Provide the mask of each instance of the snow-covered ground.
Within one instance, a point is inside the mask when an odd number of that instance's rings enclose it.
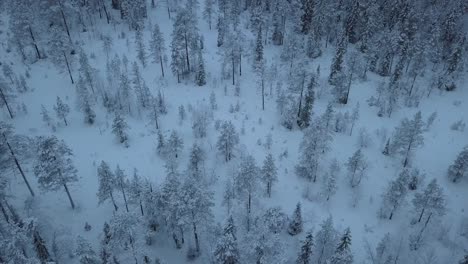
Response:
[[[356,104],[360,103],[360,117],[351,136],[341,133],[334,133],[331,149],[323,160],[322,171],[326,170],[334,157],[343,165],[358,148],[359,129],[366,128],[372,141],[363,151],[370,165],[360,188],[358,202],[354,202],[354,191],[349,187],[344,165],[339,175],[337,193],[328,202],[319,197],[321,182],[312,183],[297,176],[294,168],[298,163],[303,132],[296,128],[291,131],[281,126],[277,112],[275,84],[271,95],[268,86],[264,111],[261,106],[261,93],[251,68],[251,58],[243,60],[240,97],[235,96],[231,80],[222,80],[220,76],[220,60],[216,45],[217,33],[215,29],[209,30],[205,21],[199,20],[199,29],[204,38],[204,56],[207,75],[207,85],[200,87],[185,79],[179,85],[166,63],[166,86],[161,86],[159,64],[151,63],[141,71],[153,95],[161,90],[168,105],[168,114],[160,116],[160,127],[167,136],[175,129],[184,140],[184,148],[179,160],[179,167],[182,172],[188,163],[190,146],[197,141],[206,151],[205,177],[210,178],[210,187],[215,193],[214,220],[223,225],[227,216],[226,208],[221,203],[226,179],[237,172],[241,156],[249,153],[261,165],[267,153],[273,153],[278,169],[278,182],[274,184],[271,198],[264,197],[262,184],[252,209],[257,212],[278,205],[286,214],[291,215],[297,203],[301,201],[304,230],[320,230],[319,224],[331,215],[340,234],[348,226],[352,233],[352,250],[356,263],[367,263],[366,242],[373,250],[386,232],[405,239],[415,228],[409,221],[416,216],[411,200],[415,192],[410,193],[402,210],[398,211],[391,221],[377,217],[385,187],[402,169],[401,156],[389,157],[381,154],[387,139],[405,116],[411,119],[417,111],[421,111],[425,121],[436,110],[437,116],[432,127],[424,133],[424,145],[415,151],[412,166],[420,169],[426,176],[418,192],[434,177],[443,188],[447,204],[447,212],[440,222],[431,229],[427,244],[420,250],[408,253],[423,263],[455,263],[468,248],[468,239],[460,236],[460,226],[468,217],[468,183],[466,179],[454,185],[446,176],[448,167],[468,142],[468,131],[453,131],[449,126],[461,119],[468,123],[467,84],[452,92],[433,91],[431,95],[422,99],[418,108],[401,107],[389,118],[376,116],[377,109],[368,106],[367,99],[375,93],[381,77],[369,72],[368,80],[353,82],[348,105],[335,105],[335,112],[352,111]],[[64,140],[72,150],[80,179],[70,190],[78,208],[71,210],[65,192],[39,192],[31,162],[23,167],[37,194],[30,209],[26,210],[24,204],[29,195],[17,170],[10,170],[12,202],[23,215],[37,217],[47,242],[54,234],[51,230],[74,237],[81,234],[98,250],[103,223],[113,216],[113,205],[107,202],[98,206],[96,194],[98,189],[97,167],[103,159],[113,168],[118,164],[131,177],[134,167],[143,176],[156,185],[161,184],[166,177],[165,162],[156,151],[157,136],[149,129],[147,114],[128,116],[129,132],[129,148],[117,143],[111,129],[113,116],[100,106],[96,108],[96,123],[90,126],[83,123],[83,116],[76,106],[75,86],[71,84],[66,69],[59,69],[45,59],[25,67],[15,52],[8,52],[2,47],[0,54],[2,63],[11,63],[15,72],[22,73],[28,70],[31,76],[26,82],[34,91],[19,95],[16,101],[24,102],[28,110],[28,115],[18,115],[12,122],[17,133],[33,137],[53,134]],[[89,32],[72,34],[90,57],[90,64],[98,70],[101,85],[105,85],[106,55],[97,36],[103,32],[113,38],[112,53],[126,56],[132,63],[136,58],[132,32],[125,25],[109,26],[102,20]],[[207,138],[195,139],[193,135],[190,109],[189,105],[210,104],[209,98],[212,91],[216,96],[217,107],[212,120],[231,120],[239,133],[244,126],[234,160],[227,163],[215,147],[219,132],[214,128],[215,121],[210,123]],[[311,61],[307,67],[313,72],[320,64],[321,74],[319,82],[324,93],[316,99],[313,109],[313,117],[321,115],[332,98],[327,80],[334,49],[329,47],[322,56]],[[176,250],[169,235],[156,235],[156,244],[141,249],[151,256],[157,256],[169,263],[182,263],[186,261],[185,250]],[[42,104],[54,115],[52,108],[58,95],[72,108],[67,125],[59,124],[55,133],[43,123],[40,112]],[[173,26],[165,9],[150,9],[148,23],[157,23],[163,32],[168,50]],[[280,235],[286,245],[285,255],[290,262],[295,259],[305,232],[293,237],[284,232]],[[279,60],[280,48],[269,44],[264,51],[268,62]],[[423,262],[424,257],[432,250],[438,251],[437,262]],[[182,104],[187,112],[187,118],[179,123],[178,108]],[[206,263],[211,254],[207,248],[197,263]],[[277,80],[287,80],[287,68],[280,69]],[[263,144],[271,132],[273,144],[269,151]],[[230,113],[229,107],[240,103],[240,112]],[[125,39],[117,38],[122,31],[130,38],[128,46]],[[145,44],[150,40],[150,30],[144,30]],[[2,110],[1,119],[10,122],[6,111]],[[92,231],[84,232],[85,221],[92,226]],[[245,33],[254,44],[255,37],[249,32]],[[418,86],[428,85],[425,80],[420,80]],[[1,36],[2,43],[6,42],[5,31]],[[77,73],[77,61],[71,71]],[[122,206],[121,197],[117,195],[118,203]],[[137,212],[138,208],[132,205],[131,210]],[[244,204],[235,201],[241,209]],[[286,150],[289,155],[280,157]],[[77,263],[76,258],[67,263]]]

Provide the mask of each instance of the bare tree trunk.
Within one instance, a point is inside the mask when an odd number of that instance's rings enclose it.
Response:
[[[160,56],[159,60],[160,58],[160,63],[162,75],[163,79],[164,77],[164,72],[163,59],[161,55]],[[160,52],[161,54],[161,51]]]
[[[3,213],[5,219],[8,224],[9,222],[9,217],[1,201],[0,202],[0,208],[2,212],[2,215]]]
[[[116,212],[118,210],[118,206],[117,206],[112,192],[111,190],[110,195],[111,199],[115,210]]]
[[[142,203],[141,198],[139,201],[140,209],[142,216],[144,216],[144,212]]]
[[[196,224],[193,220],[192,226],[193,224],[193,230],[195,242],[196,250],[199,254],[200,251],[200,248],[198,235],[197,230]],[[192,210],[192,218],[194,218],[194,214]]]
[[[7,140],[7,139],[4,133],[2,133],[6,143],[11,155],[12,156],[17,167],[28,189],[33,197],[35,196],[35,195],[21,167],[11,146]]]
[[[61,1],[62,0],[58,0],[59,6],[60,6],[60,10],[66,32],[69,38],[70,43],[73,45],[73,44],[69,30],[65,15],[63,11],[63,9]]]
[[[73,200],[71,196],[67,186],[65,182],[63,185],[64,187],[70,202],[72,209],[75,209],[75,205]]]
[[[188,50],[188,46],[187,35],[185,31],[184,36],[185,45],[186,57],[187,66],[189,73],[191,69],[190,68],[189,55]]]
[[[262,78],[261,80],[262,96],[262,110],[265,110],[265,102],[264,89],[265,91],[264,86],[264,79],[265,78],[261,77]]]
[[[239,74],[241,77],[242,73],[242,54],[239,54]]]
[[[65,60],[68,71],[72,84],[74,84],[74,82],[73,78],[69,64],[67,57],[65,53],[65,51],[63,51],[63,55]]]
[[[5,95],[3,92],[3,91],[0,86],[0,96],[4,102],[6,106],[11,119],[15,118],[14,117],[13,112],[12,114],[12,110],[11,110]]]
[[[102,2],[102,0],[100,1],[104,11],[106,18],[108,24],[110,24],[110,18],[106,7],[104,2]]]
[[[35,40],[35,38],[32,31],[31,27],[28,24],[28,27],[31,39],[32,39],[32,42],[35,48],[36,54],[38,59],[41,59],[41,55]]]
[[[234,55],[232,51],[232,53],[232,85],[235,85],[235,68]]]
[[[123,187],[123,182],[120,182],[120,186],[123,196],[126,208],[126,211],[129,212],[127,200],[124,188]]]

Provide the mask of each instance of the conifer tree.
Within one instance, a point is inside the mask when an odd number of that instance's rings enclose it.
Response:
[[[247,231],[250,231],[250,224],[252,208],[252,202],[253,196],[257,189],[259,178],[259,174],[258,176],[260,170],[257,165],[255,159],[250,155],[246,155],[248,156],[243,157],[239,166],[239,170],[234,181],[237,192],[239,194],[238,198],[245,200],[246,207],[247,213]]]
[[[351,233],[349,227],[348,227],[343,235],[340,240],[340,242],[337,248],[331,258],[329,263],[332,264],[352,264],[353,262],[353,256],[351,252],[350,245],[351,247]]]
[[[1,107],[5,106],[11,119],[15,118],[14,117],[14,113],[12,109],[12,104],[15,97],[12,90],[11,85],[8,85],[2,77],[0,75],[0,100],[1,98],[0,105]]]
[[[101,204],[110,198],[113,204],[115,212],[116,210],[117,212],[118,208],[113,193],[116,186],[115,181],[115,176],[108,165],[105,161],[101,161],[101,163],[97,170],[97,173],[99,185],[97,196],[98,196],[98,203]]]
[[[206,83],[206,76],[204,63],[203,59],[202,52],[200,49],[198,52],[198,64],[197,71],[195,77],[195,81],[198,86],[204,86]]]
[[[332,256],[334,252],[337,239],[337,232],[333,225],[333,221],[332,216],[330,216],[320,224],[321,229],[316,233],[315,240],[316,241],[315,252],[317,252],[316,257],[316,263],[320,264],[327,263],[326,261]]]
[[[127,187],[128,189],[125,172],[121,169],[120,168],[118,164],[117,166],[114,174],[115,176],[115,186],[119,188],[121,192],[125,203],[127,213],[128,212],[129,212],[128,206],[126,192]]]
[[[322,189],[323,194],[326,198],[327,202],[336,192],[337,188],[337,178],[339,173],[341,169],[339,164],[337,160],[333,159],[328,172],[324,178],[322,185]]]
[[[267,188],[266,187],[268,197],[271,197],[272,186],[274,182],[278,181],[277,174],[277,168],[274,162],[274,158],[273,158],[272,154],[267,154],[262,167],[261,169],[262,177],[261,176],[262,181],[266,184]]]
[[[303,228],[302,214],[301,209],[301,204],[299,203],[297,203],[296,207],[291,220],[290,221],[288,228],[288,233],[293,236],[298,234],[302,232]]]
[[[163,36],[161,32],[158,24],[154,24],[156,25],[153,25],[153,29],[149,46],[150,48],[150,52],[153,59],[152,62],[154,63],[158,63],[160,64],[162,77],[164,77],[164,59],[166,55],[165,54],[166,50],[165,43]]]
[[[239,136],[235,129],[234,125],[229,121],[225,121],[222,125],[220,131],[220,135],[217,142],[217,147],[218,151],[222,153],[224,155],[225,159],[226,162],[230,161],[233,156],[233,152],[235,147],[239,142]]]
[[[124,144],[125,147],[128,147],[128,132],[129,127],[126,122],[124,118],[121,114],[117,112],[115,115],[113,122],[112,129],[113,135],[114,133],[117,138],[119,142],[119,143]]]
[[[95,93],[94,84],[94,74],[96,71],[89,63],[88,57],[87,57],[86,53],[82,50],[81,49],[79,60],[80,65],[79,72],[82,77],[83,77],[84,81],[86,84],[91,90],[94,96]]]
[[[168,153],[172,156],[170,158],[174,157],[177,158],[183,148],[183,139],[179,137],[178,133],[174,130],[171,133],[167,142],[167,149]]]
[[[335,85],[337,80],[336,79],[339,74],[343,72],[342,66],[343,67],[344,56],[346,52],[347,48],[347,41],[344,34],[342,33],[341,33],[338,40],[339,41],[337,46],[336,53],[334,57],[332,62],[330,74],[328,80],[329,84]]]
[[[461,152],[458,155],[453,164],[449,166],[447,174],[448,178],[453,182],[455,182],[459,181],[468,174],[468,146],[465,146]]]
[[[427,223],[433,215],[437,216],[441,216],[445,214],[446,210],[446,202],[444,196],[443,190],[438,184],[436,179],[433,179],[426,187],[423,192],[416,193],[412,202],[415,209],[419,214],[418,219],[419,223],[426,215]]]
[[[302,128],[305,128],[309,126],[311,121],[312,111],[315,98],[314,91],[316,84],[315,76],[312,76],[307,88],[306,94],[304,100],[304,106],[300,110],[298,118],[298,126]]]
[[[46,191],[56,191],[61,188],[64,188],[70,202],[72,209],[76,207],[69,191],[69,185],[78,181],[77,171],[73,164],[71,157],[73,156],[72,150],[68,147],[64,141],[58,139],[54,136],[46,138],[41,138],[39,145],[39,153],[34,166],[34,171],[37,177],[40,188]]]
[[[301,250],[296,261],[297,264],[307,264],[311,263],[312,259],[312,249],[314,245],[313,236],[313,235],[312,231],[308,231],[305,239],[302,243]]]
[[[264,50],[262,38],[262,28],[260,27],[257,33],[256,43],[254,56],[253,69],[257,74],[261,74],[264,69],[265,65],[264,64]]]
[[[138,28],[135,33],[135,41],[137,56],[138,59],[145,68],[146,66],[147,58],[147,54],[145,45],[143,39],[143,31],[139,28]]]
[[[56,104],[54,107],[54,111],[55,111],[58,118],[64,121],[64,122],[66,126],[68,125],[67,122],[66,118],[68,115],[70,111],[70,109],[68,105],[62,101],[60,97],[57,96]]]
[[[419,110],[414,116],[412,120],[406,118],[402,120],[400,124],[397,128],[392,143],[392,150],[396,151],[404,156],[403,166],[406,167],[408,164],[410,156],[413,150],[423,145],[424,141],[423,132],[424,123],[422,120],[421,113]]]
[[[132,179],[129,185],[128,186],[129,199],[130,203],[138,204],[140,209],[141,215],[144,216],[143,201],[143,196],[145,193],[147,186],[145,186],[145,183],[143,183],[141,178],[138,173],[137,169],[135,167]]]
[[[95,252],[92,248],[89,242],[85,240],[81,235],[77,237],[75,254],[79,258],[79,262],[82,264],[99,264],[100,262],[98,257]]]
[[[236,264],[240,263],[240,254],[238,248],[237,240],[236,235],[236,228],[232,216],[230,216],[227,221],[222,234],[220,238],[218,238],[217,244],[214,252],[214,256],[216,263],[225,264]]]
[[[203,14],[203,16],[206,20],[208,24],[210,31],[212,28],[212,23],[214,12],[214,1],[212,0],[205,0]]]
[[[388,217],[389,220],[391,220],[396,210],[397,210],[404,204],[406,196],[408,192],[408,185],[410,178],[410,173],[408,169],[404,169],[399,175],[396,179],[390,182],[386,190],[383,194],[382,205],[378,214],[382,217]]]
[[[365,176],[365,172],[368,166],[366,159],[362,153],[361,149],[358,149],[348,160],[346,164],[348,172],[348,175],[351,187],[354,188],[360,185],[361,182],[363,177]]]

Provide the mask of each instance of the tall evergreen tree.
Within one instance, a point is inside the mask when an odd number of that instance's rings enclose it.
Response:
[[[277,172],[277,168],[274,162],[274,158],[273,158],[272,154],[267,154],[262,167],[261,170],[262,175],[261,180],[266,184],[267,188],[266,187],[268,197],[271,197],[272,186],[274,182],[278,181]]]
[[[220,131],[220,135],[216,144],[218,151],[222,153],[225,157],[225,161],[228,162],[233,156],[234,158],[233,152],[235,147],[239,142],[239,136],[235,129],[234,125],[229,121],[225,121],[222,125]]]
[[[465,146],[461,152],[458,155],[453,164],[449,166],[447,174],[448,178],[453,182],[455,182],[459,181],[468,174],[468,146]]]
[[[160,28],[158,24],[154,24],[150,42],[149,45],[150,49],[150,53],[153,59],[152,62],[154,63],[158,63],[160,64],[162,77],[164,77],[164,61],[166,49],[163,35],[160,30]]]
[[[291,220],[290,221],[288,228],[288,233],[293,236],[298,234],[302,232],[303,228],[302,212],[300,203],[297,203],[296,207]]]
[[[397,210],[404,204],[406,196],[408,192],[408,185],[410,178],[410,173],[408,169],[404,169],[395,180],[391,181],[382,196],[382,205],[378,214],[382,217],[388,217],[389,220],[391,220],[396,210]]]
[[[117,138],[119,142],[119,143],[124,144],[125,147],[128,147],[128,131],[129,127],[124,118],[121,114],[117,112],[115,115],[113,122],[112,128],[112,132]]]
[[[34,166],[34,171],[37,177],[40,188],[46,191],[56,191],[61,188],[64,188],[70,202],[72,209],[75,209],[75,205],[69,190],[69,185],[78,181],[77,171],[73,164],[72,158],[73,154],[71,149],[66,144],[63,140],[59,140],[54,135],[49,137],[40,139],[38,156]]]
[[[313,237],[313,233],[312,231],[308,231],[305,239],[302,243],[301,250],[296,260],[296,264],[307,264],[311,263],[312,259],[312,249],[314,245]]]
[[[67,122],[66,118],[68,115],[70,111],[70,107],[65,103],[61,100],[61,98],[57,96],[56,104],[54,107],[54,111],[55,111],[58,118],[64,121],[64,122],[66,126],[68,125]]]
[[[128,190],[128,186],[125,173],[119,166],[118,164],[117,166],[114,174],[115,176],[115,186],[119,188],[121,192],[125,203],[126,211],[129,212],[127,199],[126,192],[127,188]]]
[[[214,252],[214,256],[216,263],[225,264],[236,264],[240,263],[240,254],[238,248],[237,240],[236,235],[236,228],[232,216],[230,216],[223,230],[223,232],[220,238],[218,238],[217,244]]]
[[[99,184],[97,196],[98,196],[98,203],[101,204],[110,198],[113,204],[115,212],[116,210],[117,212],[118,208],[113,193],[116,186],[115,181],[115,176],[108,165],[105,161],[101,161],[101,163],[98,168],[97,171],[98,180]]]
[[[250,226],[252,207],[252,202],[253,196],[257,189],[259,178],[259,169],[253,156],[249,155],[243,157],[239,166],[239,170],[234,181],[236,186],[235,187],[239,196],[237,197],[245,201],[247,213],[247,231],[250,231]]]
[[[423,192],[416,193],[412,201],[413,205],[418,213],[418,222],[420,222],[425,216],[428,222],[433,215],[437,216],[441,216],[445,214],[446,210],[446,201],[444,197],[443,189],[442,189],[434,178],[426,187]]]
[[[393,146],[391,148],[395,151],[403,155],[404,159],[403,166],[406,167],[409,162],[410,156],[413,150],[423,145],[424,143],[424,139],[423,135],[424,129],[424,123],[422,120],[421,113],[419,110],[414,116],[412,120],[406,118],[402,120],[400,124],[396,129],[394,136],[394,140],[392,142]]]
[[[334,254],[332,255],[329,263],[332,264],[349,264],[353,263],[353,254],[352,256],[350,245],[351,247],[351,233],[349,228],[347,228],[344,233],[340,240],[340,242]]]

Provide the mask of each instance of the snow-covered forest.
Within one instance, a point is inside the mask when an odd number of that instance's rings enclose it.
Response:
[[[282,263],[315,264],[468,264],[468,65],[468,0],[0,0],[0,263],[11,264],[52,263],[59,264],[153,264],[157,263],[270,264]]]

